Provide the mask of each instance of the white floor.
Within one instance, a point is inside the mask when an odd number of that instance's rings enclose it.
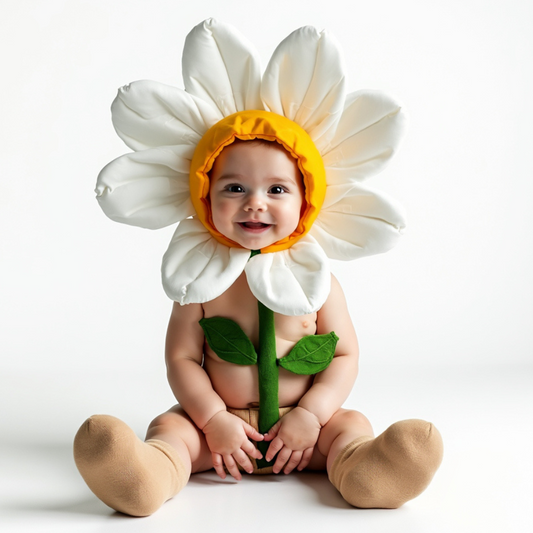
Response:
[[[195,475],[182,493],[151,517],[136,519],[115,513],[95,498],[78,475],[72,458],[70,438],[55,443],[49,438],[33,444],[19,443],[3,435],[4,443],[0,449],[0,529],[1,533],[64,532],[205,532],[248,531],[255,533],[278,531],[346,531],[399,533],[524,532],[533,530],[533,516],[529,510],[533,496],[533,429],[533,370],[529,368],[503,369],[455,368],[383,369],[365,368],[348,406],[359,408],[369,416],[378,432],[397,419],[414,417],[431,419],[440,429],[445,441],[445,459],[431,486],[419,497],[398,510],[357,510],[346,505],[324,475],[309,473],[286,476],[247,477],[240,482],[219,480],[213,473]],[[59,416],[55,424],[62,425]]]

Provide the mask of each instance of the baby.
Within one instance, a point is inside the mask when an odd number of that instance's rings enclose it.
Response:
[[[341,287],[333,276],[328,299],[317,312],[303,316],[274,315],[276,356],[280,359],[287,355],[302,337],[334,333],[338,338],[332,362],[316,375],[296,374],[279,367],[279,393],[280,419],[267,433],[260,433],[258,423],[259,390],[257,365],[234,364],[219,357],[207,342],[200,320],[220,316],[237,323],[256,348],[259,341],[258,304],[243,273],[222,295],[206,303],[174,304],[167,332],[166,355],[169,383],[179,404],[154,419],[148,429],[146,441],[142,442],[126,424],[111,416],[99,415],[91,417],[82,425],[75,439],[75,461],[90,489],[103,501],[117,511],[136,516],[148,516],[183,488],[191,474],[212,469],[223,479],[228,474],[239,480],[242,473],[289,473],[296,469],[326,470],[330,480],[347,502],[359,508],[396,508],[421,493],[431,480],[442,459],[442,443],[439,433],[432,424],[419,420],[397,422],[375,439],[370,422],[362,413],[341,408],[351,391],[358,373],[358,343]],[[299,224],[304,203],[305,187],[296,159],[276,141],[236,139],[219,153],[211,170],[208,197],[213,225],[222,235],[249,251],[263,249],[291,235]],[[266,453],[262,455],[255,443],[269,443]],[[256,462],[262,459],[272,464],[266,467]]]

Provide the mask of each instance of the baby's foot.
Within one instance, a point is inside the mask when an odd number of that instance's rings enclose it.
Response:
[[[188,473],[173,447],[163,441],[152,439],[143,443],[125,423],[114,417],[106,415],[95,415],[87,420],[78,431],[74,443],[74,456],[77,467],[89,487],[102,501],[115,510],[134,516],[146,516],[152,514],[167,500],[179,492],[188,480]]]
[[[335,459],[329,473],[330,480],[348,503],[360,508],[397,508],[418,495],[426,488],[433,477],[441,462],[443,449],[440,433],[432,424],[421,420],[405,420],[394,424],[377,438],[363,437],[357,439],[343,449]]]

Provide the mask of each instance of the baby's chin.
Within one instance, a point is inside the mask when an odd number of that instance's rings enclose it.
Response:
[[[265,235],[260,236],[254,236],[246,237],[234,236],[233,238],[229,237],[232,240],[238,244],[242,247],[251,251],[263,249],[274,244],[280,240],[279,238],[269,238]]]
[[[263,249],[277,243],[292,234],[292,232],[288,235],[277,235],[275,229],[277,225],[273,224],[263,230],[256,231],[253,227],[251,231],[241,228],[230,235],[221,232],[225,237],[239,245],[243,248],[251,251]]]
[[[239,226],[238,230],[229,235],[225,233],[221,232],[224,236],[244,248],[250,250],[259,250],[269,246],[281,239],[275,235],[273,235],[273,231],[274,226],[272,225],[262,228],[256,227],[248,228]]]
[[[259,239],[252,242],[249,240],[241,240],[241,239],[234,241],[243,248],[250,250],[250,251],[263,249],[277,242],[277,240],[269,240]]]

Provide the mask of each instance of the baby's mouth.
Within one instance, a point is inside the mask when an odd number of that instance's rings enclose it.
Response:
[[[239,226],[247,231],[260,232],[265,230],[271,226],[271,224],[268,224],[260,222],[247,221],[245,222],[239,222]]]

